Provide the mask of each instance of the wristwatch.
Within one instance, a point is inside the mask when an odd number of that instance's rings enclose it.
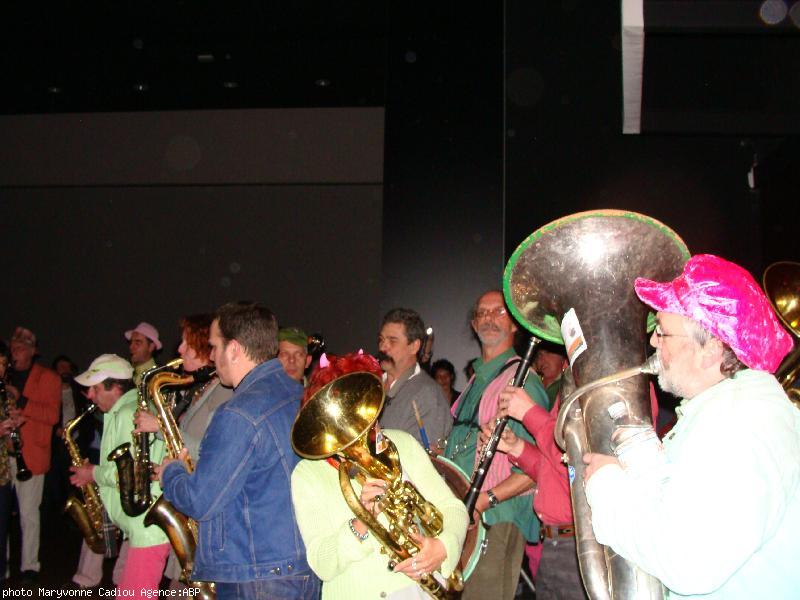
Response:
[[[489,504],[490,508],[495,508],[499,503],[499,502],[496,496],[493,491],[491,489],[486,492],[489,500]]]

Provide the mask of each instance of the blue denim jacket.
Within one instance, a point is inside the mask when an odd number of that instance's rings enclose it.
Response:
[[[291,496],[290,481],[292,470],[300,459],[294,454],[290,441],[291,429],[302,396],[302,386],[287,376],[278,360],[273,359],[259,365],[242,380],[231,399],[217,409],[201,443],[201,458],[191,476],[178,462],[168,465],[163,474],[163,488],[166,498],[180,511],[198,521],[199,535],[193,574],[196,579],[221,582],[239,582],[313,574],[306,561],[305,548],[296,523]]]

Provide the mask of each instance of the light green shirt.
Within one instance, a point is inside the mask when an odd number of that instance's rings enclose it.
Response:
[[[146,528],[143,523],[144,514],[130,518],[122,509],[117,480],[117,468],[115,462],[108,462],[108,455],[121,444],[132,441],[132,432],[134,428],[133,417],[137,407],[137,391],[132,389],[120,397],[111,409],[104,416],[104,427],[100,451],[100,462],[94,469],[94,478],[99,487],[101,498],[110,518],[124,533],[129,540],[132,547],[147,547],[167,543],[168,539],[161,529],[155,525]],[[164,455],[164,443],[151,435],[151,440],[149,448],[151,462],[160,463]],[[162,494],[158,481],[151,483],[151,494],[154,501]]]
[[[303,459],[292,472],[292,498],[299,529],[306,547],[308,563],[322,581],[322,600],[341,600],[378,599],[416,584],[404,574],[391,572],[387,569],[388,557],[380,552],[380,544],[371,533],[363,542],[358,540],[350,529],[349,521],[354,515],[343,498],[338,477],[338,470],[325,460],[311,460]],[[443,532],[437,537],[445,546],[447,557],[442,566],[442,573],[447,577],[457,565],[466,533],[468,518],[463,502],[455,496],[433,466],[429,457],[420,444],[406,432],[386,428],[383,433],[396,444],[405,477],[415,485],[420,493],[443,514]],[[360,495],[361,486],[353,480],[355,494]],[[387,526],[382,514],[379,519]]]
[[[663,442],[667,460],[656,478],[633,476],[616,465],[602,466],[589,480],[586,489],[596,538],[662,581],[670,591],[670,598],[765,600],[797,598],[800,591],[800,535],[800,411],[792,405],[772,374],[746,369],[681,403],[678,422]]]

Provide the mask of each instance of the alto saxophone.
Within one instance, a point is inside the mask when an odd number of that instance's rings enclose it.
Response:
[[[97,484],[93,481],[81,487],[81,491],[84,499],[82,503],[76,496],[71,495],[66,503],[64,511],[73,518],[92,552],[102,555],[106,549],[106,541],[103,531],[103,515],[104,509]],[[63,431],[63,438],[73,466],[78,467],[84,463],[79,448],[72,438],[72,431],[83,418],[93,413],[97,409],[97,405],[91,404],[85,411],[68,422]]]
[[[216,596],[214,583],[195,581],[191,579],[198,536],[197,523],[176,509],[162,494],[153,504],[144,516],[145,526],[158,525],[167,535],[181,566],[182,571],[180,579],[188,586],[195,589],[194,597],[204,600],[213,600]],[[154,376],[147,385],[148,395],[154,406],[161,433],[164,439],[166,450],[165,454],[171,458],[176,458],[184,446],[183,439],[174,417],[171,406],[166,400],[161,390],[165,387],[185,386],[198,380],[192,373],[178,373],[174,371],[162,371]],[[169,363],[174,370],[183,363],[180,358]],[[185,463],[190,474],[193,470],[191,458],[187,456]],[[215,373],[211,372],[206,376],[210,379]]]

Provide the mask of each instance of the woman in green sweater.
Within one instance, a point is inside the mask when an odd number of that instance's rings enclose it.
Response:
[[[351,510],[345,501],[339,483],[338,467],[335,460],[302,460],[292,473],[292,497],[298,525],[306,547],[308,563],[322,581],[322,599],[387,599],[428,598],[417,582],[424,575],[436,572],[436,577],[448,578],[458,563],[468,524],[468,516],[462,501],[455,497],[434,467],[427,453],[412,436],[402,431],[388,429],[381,433],[395,444],[402,468],[403,478],[413,483],[422,496],[442,513],[443,529],[439,536],[415,538],[421,549],[413,557],[398,564],[393,571],[387,568],[389,557],[381,552],[381,544]],[[351,357],[331,358],[329,366],[315,373],[306,396],[310,398],[326,383],[345,373],[344,369],[374,371],[369,355],[359,355],[354,362]],[[376,479],[367,479],[362,487],[357,480],[351,480],[354,490],[367,510],[373,513],[385,527],[388,523],[376,497],[385,491],[386,482]]]

